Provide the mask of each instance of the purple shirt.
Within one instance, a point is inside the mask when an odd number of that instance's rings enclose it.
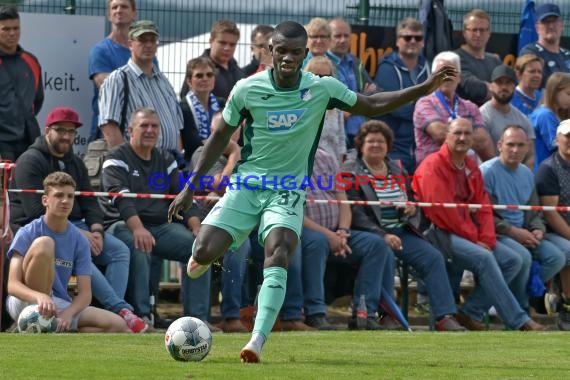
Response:
[[[470,101],[457,97],[457,107],[450,103],[446,108],[434,93],[421,98],[416,102],[413,117],[416,146],[416,160],[418,164],[428,155],[439,150],[441,145],[436,143],[426,131],[428,125],[433,122],[438,121],[446,123],[452,120],[448,107],[451,109],[456,109],[455,111],[459,117],[469,119],[472,123],[474,128],[479,128],[484,126],[484,121],[477,106]]]

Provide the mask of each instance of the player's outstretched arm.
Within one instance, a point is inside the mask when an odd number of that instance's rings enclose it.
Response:
[[[194,193],[194,189],[198,189],[200,185],[200,178],[205,175],[222,154],[236,128],[226,124],[223,118],[219,118],[218,124],[211,135],[206,141],[203,151],[197,163],[192,176],[189,180],[190,184],[186,184],[184,189],[177,196],[171,204],[168,211],[168,219],[170,223],[173,216],[179,219],[183,219],[179,212],[188,210],[191,207]]]
[[[358,94],[358,98],[355,105],[347,110],[352,113],[372,117],[391,112],[403,105],[431,93],[439,88],[443,81],[455,78],[458,74],[454,66],[443,65],[436,71],[424,82],[415,86],[409,87],[402,90],[390,92],[380,92],[369,96]]]

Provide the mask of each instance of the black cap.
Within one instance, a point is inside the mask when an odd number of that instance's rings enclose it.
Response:
[[[516,84],[517,83],[517,79],[514,70],[509,66],[503,64],[496,67],[495,68],[492,73],[491,77],[491,81],[493,82],[502,77],[506,77],[511,80]]]

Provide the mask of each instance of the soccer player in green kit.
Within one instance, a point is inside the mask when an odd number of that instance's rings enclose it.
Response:
[[[187,273],[192,279],[201,276],[212,263],[231,247],[239,247],[253,229],[259,224],[258,237],[265,250],[263,281],[258,297],[258,308],[251,339],[240,352],[241,360],[248,363],[258,363],[262,349],[284,300],[288,262],[297,245],[302,227],[305,192],[301,185],[306,177],[310,177],[314,157],[327,108],[334,108],[371,117],[391,111],[406,103],[437,89],[444,80],[456,77],[457,73],[453,67],[443,66],[422,84],[399,91],[374,94],[370,96],[354,93],[333,77],[319,77],[300,70],[307,51],[307,34],[303,26],[293,21],[284,21],[275,28],[271,48],[274,67],[238,82],[234,87],[215,131],[208,140],[191,180],[171,204],[168,217],[181,218],[179,213],[192,205],[194,191],[200,187],[200,179],[221,155],[235,129],[245,120],[242,156],[235,169],[225,194],[206,218],[194,243],[193,254],[188,264]]]

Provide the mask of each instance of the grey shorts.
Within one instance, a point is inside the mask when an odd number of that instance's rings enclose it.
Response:
[[[20,314],[25,307],[31,304],[27,302],[13,296],[8,295],[6,299],[6,307],[9,314],[14,321],[17,321]],[[69,307],[71,303],[70,301],[59,298],[52,295],[52,299],[56,305],[58,314],[64,310]],[[73,316],[70,328],[71,331],[78,331],[78,321],[80,317],[81,312]]]

